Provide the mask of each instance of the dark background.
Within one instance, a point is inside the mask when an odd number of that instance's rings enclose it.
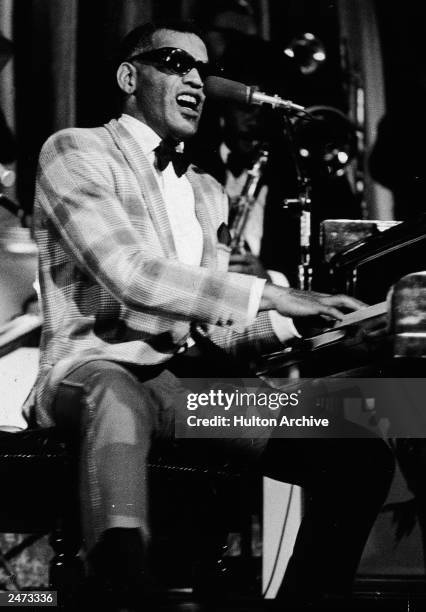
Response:
[[[396,191],[396,198],[402,201],[415,212],[423,206],[421,202],[424,195],[424,164],[423,143],[426,132],[423,108],[426,96],[425,47],[426,24],[423,18],[423,1],[407,0],[403,3],[380,0],[362,0],[368,5],[373,4],[376,10],[383,53],[387,108],[391,116],[390,128],[385,127],[384,154],[375,173],[375,179]],[[329,105],[346,113],[349,105],[346,86],[350,75],[342,70],[338,13],[339,0],[282,0],[269,2],[270,39],[278,55],[276,64],[265,66],[265,73],[270,72],[270,91],[279,93],[304,105]],[[154,19],[194,17],[204,26],[218,6],[231,6],[233,1],[171,0],[93,0],[87,1],[73,0],[77,7],[77,21],[75,27],[75,58],[76,74],[74,96],[75,112],[71,123],[64,116],[61,127],[69,125],[88,126],[102,123],[116,113],[116,92],[111,63],[118,40],[129,28],[143,21],[143,14]],[[59,127],[55,109],[60,91],[54,84],[58,77],[55,30],[61,3],[50,0],[22,0],[13,4],[13,28],[16,112],[16,131],[18,168],[18,201],[28,213],[32,208],[34,179],[37,158],[42,142]],[[282,50],[297,34],[312,31],[324,44],[328,60],[313,74],[306,76],[298,75],[282,62]],[[261,2],[253,0],[252,4],[257,22],[262,22]],[[131,7],[135,15],[135,21],[130,23],[122,18]],[[403,177],[396,186],[392,182],[399,173]]]

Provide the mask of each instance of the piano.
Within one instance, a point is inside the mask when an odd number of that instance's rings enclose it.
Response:
[[[351,295],[369,304],[375,304],[383,301],[392,285],[404,276],[410,273],[426,270],[426,213],[419,217],[399,224],[382,231],[377,231],[372,235],[363,238],[338,252],[327,262],[322,267],[318,284],[320,290]]]
[[[345,315],[343,320],[332,327],[314,335],[297,340],[293,346],[265,356],[258,364],[257,374],[264,379],[281,378],[337,377],[418,376],[423,377],[426,373],[426,270],[405,275],[394,284],[389,291],[386,300],[349,314]]]
[[[387,371],[392,376],[411,375],[411,371],[425,374],[426,335],[426,213],[417,218],[395,225],[383,224],[383,230],[377,226],[369,236],[366,230],[361,239],[343,247],[339,252],[328,253],[314,278],[314,286],[320,290],[351,295],[370,305],[364,310],[347,315],[344,320],[333,328],[296,342],[293,347],[265,356],[258,365],[259,376],[304,377],[347,376],[381,376]],[[341,221],[342,230],[349,222],[354,236],[354,226],[358,223]],[[339,234],[336,222],[331,225],[335,235]]]

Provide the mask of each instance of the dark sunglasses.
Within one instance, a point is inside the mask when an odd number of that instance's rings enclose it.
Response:
[[[182,49],[174,47],[164,47],[140,53],[127,59],[128,63],[135,60],[145,63],[149,63],[156,64],[180,76],[188,74],[191,70],[195,68],[203,81],[209,76],[220,74],[222,68],[215,64],[208,62],[197,61],[194,57]]]

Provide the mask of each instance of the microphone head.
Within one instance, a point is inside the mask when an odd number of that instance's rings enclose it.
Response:
[[[207,97],[213,99],[237,102],[240,103],[249,103],[250,88],[247,86],[239,82],[224,78],[215,76],[209,76],[205,81],[204,90]]]

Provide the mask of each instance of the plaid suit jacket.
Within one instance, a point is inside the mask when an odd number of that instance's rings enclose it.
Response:
[[[39,249],[39,276],[44,321],[40,349],[40,368],[35,390],[39,423],[50,426],[49,407],[57,385],[68,372],[85,361],[103,359],[139,364],[156,364],[168,360],[188,338],[191,324],[199,324],[212,339],[228,351],[265,350],[278,342],[267,317],[263,314],[243,332],[236,333],[230,326],[245,319],[253,277],[226,272],[227,265],[217,244],[217,228],[226,220],[227,206],[223,189],[213,178],[194,167],[189,168],[187,175],[194,191],[196,214],[203,232],[203,251],[201,267],[188,266],[178,261],[166,209],[151,165],[134,138],[119,122],[113,120],[105,126],[91,129],[66,129],[52,136],[45,144],[40,154],[34,214],[35,236]]]

